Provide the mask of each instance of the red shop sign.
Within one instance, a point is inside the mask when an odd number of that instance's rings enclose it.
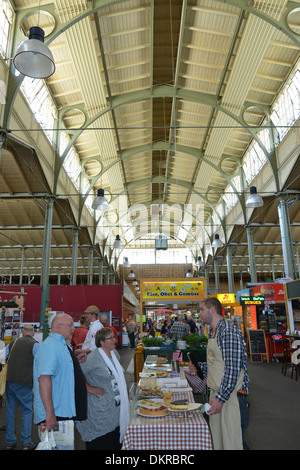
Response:
[[[252,287],[252,291],[253,295],[257,296],[258,295],[264,296],[266,302],[267,301],[284,301],[284,289],[283,284],[270,283],[268,284],[260,284],[262,285]]]

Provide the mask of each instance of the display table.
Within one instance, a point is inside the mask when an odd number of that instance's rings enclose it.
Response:
[[[209,428],[200,410],[198,410],[188,413],[186,417],[184,413],[170,412],[169,415],[157,418],[143,417],[138,414],[138,407],[133,411],[133,415],[126,432],[123,442],[122,450],[212,450],[212,441]],[[194,402],[194,400],[192,392],[176,392],[173,399],[180,399],[187,398],[190,402]]]
[[[181,350],[183,354],[183,361],[186,362],[189,360],[187,354],[189,352],[193,354],[198,362],[206,362],[206,347],[202,346],[204,347],[198,348],[189,348]],[[173,358],[173,354],[176,350],[170,350],[163,348],[156,348],[158,349],[149,348],[145,347],[143,351],[144,359],[145,360],[148,355],[157,354],[160,356],[168,358],[168,362],[171,362]]]

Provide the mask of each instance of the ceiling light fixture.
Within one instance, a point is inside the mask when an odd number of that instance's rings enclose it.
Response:
[[[249,208],[255,208],[262,207],[264,203],[262,197],[257,194],[257,190],[255,186],[251,186],[250,189],[250,194],[247,199],[246,202],[246,207]]]
[[[200,267],[204,265],[203,260],[202,262],[201,256],[198,256],[197,263],[196,261],[196,266]]]
[[[30,27],[29,34],[29,39],[19,45],[13,60],[15,68],[24,75],[36,79],[46,78],[52,75],[55,71],[55,63],[51,51],[44,43],[44,38],[45,34],[43,29],[38,26]]]
[[[138,283],[136,279],[135,278],[132,284],[133,285],[138,285]]]
[[[105,212],[110,206],[107,200],[104,196],[104,191],[101,187],[100,189],[98,189],[96,198],[93,200],[92,207],[95,210],[102,211],[100,212]]]
[[[132,271],[134,270],[131,270],[128,276],[130,278],[134,278],[135,276],[134,272]]]
[[[124,245],[123,244],[121,240],[120,241],[120,237],[121,236],[117,235],[113,245],[114,250],[115,249],[119,249],[123,248]]]
[[[189,269],[186,274],[186,277],[193,277],[193,275]]]
[[[128,257],[124,257],[123,260],[123,264],[125,268],[128,267],[132,266],[131,265],[128,259]]]
[[[215,248],[219,248],[223,247],[223,243],[220,239],[218,234],[215,234],[215,238],[213,242],[212,243],[212,247]]]

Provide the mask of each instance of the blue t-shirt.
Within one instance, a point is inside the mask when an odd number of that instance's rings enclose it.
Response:
[[[55,416],[66,419],[70,419],[76,416],[75,399],[75,385],[73,361],[64,338],[62,335],[55,333],[50,333],[46,340],[42,343],[37,352],[34,359],[33,375],[34,383],[34,423],[37,424],[44,421],[46,417],[46,412],[39,393],[39,383],[38,378],[42,375],[47,375],[51,376],[52,386],[52,398]]]

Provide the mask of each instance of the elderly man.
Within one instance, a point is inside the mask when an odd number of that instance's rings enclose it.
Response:
[[[34,450],[35,446],[31,441],[32,413],[33,387],[33,365],[34,357],[39,347],[39,344],[33,337],[35,333],[32,325],[29,324],[24,326],[21,338],[17,338],[9,345],[10,354],[7,366],[6,399],[6,450],[12,450],[16,447],[15,422],[15,414],[18,401],[21,407],[21,416],[22,420],[21,433],[22,450]]]
[[[83,352],[77,359],[68,345],[67,341],[71,340],[74,329],[72,317],[66,314],[58,314],[52,321],[50,334],[41,345],[35,357],[34,364],[34,420],[35,424],[40,424],[45,423],[47,429],[50,430],[54,428],[58,421],[73,420],[84,421],[87,417],[87,393],[85,380],[78,361],[86,360],[86,356]],[[73,450],[72,446],[68,447],[62,446],[58,450]]]

